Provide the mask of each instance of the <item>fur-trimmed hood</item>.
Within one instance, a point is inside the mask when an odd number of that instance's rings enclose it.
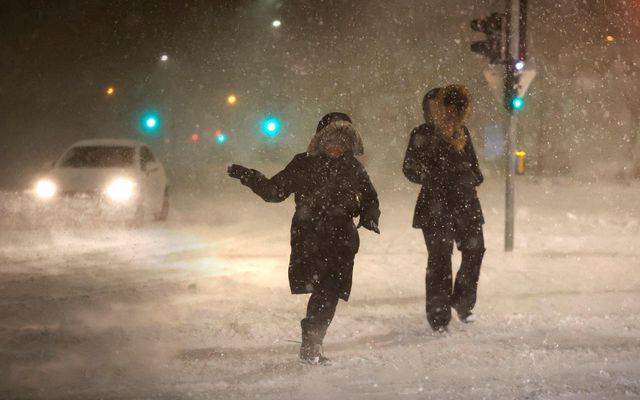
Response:
[[[431,120],[435,127],[443,136],[448,141],[452,144],[457,151],[463,151],[465,143],[464,124],[469,114],[471,102],[471,95],[467,88],[461,85],[449,85],[439,91],[433,100],[430,100],[429,108],[431,115]]]
[[[316,133],[310,143],[307,152],[311,155],[319,155],[323,153],[325,148],[328,143],[333,143],[341,145],[346,151],[350,151],[355,155],[362,155],[364,152],[362,138],[353,126],[351,122],[344,120],[334,120]]]

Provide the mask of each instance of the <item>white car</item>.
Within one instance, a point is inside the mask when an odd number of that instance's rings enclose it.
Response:
[[[164,168],[145,144],[134,140],[114,139],[96,139],[77,142],[64,152],[58,160],[47,165],[47,171],[35,182],[33,193],[39,200],[54,203],[81,203],[90,209],[136,222],[142,222],[146,215],[151,215],[157,220],[166,220],[169,212],[169,193],[168,184]]]

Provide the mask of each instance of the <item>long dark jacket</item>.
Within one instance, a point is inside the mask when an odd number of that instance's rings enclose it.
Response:
[[[353,218],[360,215],[361,221],[375,221],[376,225],[380,214],[377,194],[362,164],[350,152],[337,159],[331,159],[323,155],[311,155],[306,152],[296,155],[285,168],[270,179],[254,169],[242,182],[267,202],[281,202],[294,192],[296,208],[291,227],[291,253],[289,267],[289,281],[292,294],[310,293],[318,289],[333,292],[346,301],[350,296],[354,259],[359,247],[359,237]]]
[[[468,129],[464,127],[466,139],[464,150],[458,153],[442,136],[431,121],[413,129],[403,164],[403,172],[409,180],[422,186],[414,212],[413,227],[426,230],[433,233],[475,225],[483,224],[484,220],[476,189],[483,179]]]

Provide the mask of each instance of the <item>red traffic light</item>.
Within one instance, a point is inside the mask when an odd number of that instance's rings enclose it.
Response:
[[[191,136],[191,141],[194,142],[200,141],[199,140],[200,138],[198,134],[197,133],[193,133]]]

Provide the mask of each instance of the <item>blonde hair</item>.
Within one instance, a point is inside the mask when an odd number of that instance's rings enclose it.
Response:
[[[446,141],[450,143],[456,151],[463,152],[466,144],[466,139],[464,127],[464,122],[470,111],[471,100],[471,95],[467,88],[461,85],[449,85],[439,91],[437,95],[431,102],[431,113],[434,124]]]

